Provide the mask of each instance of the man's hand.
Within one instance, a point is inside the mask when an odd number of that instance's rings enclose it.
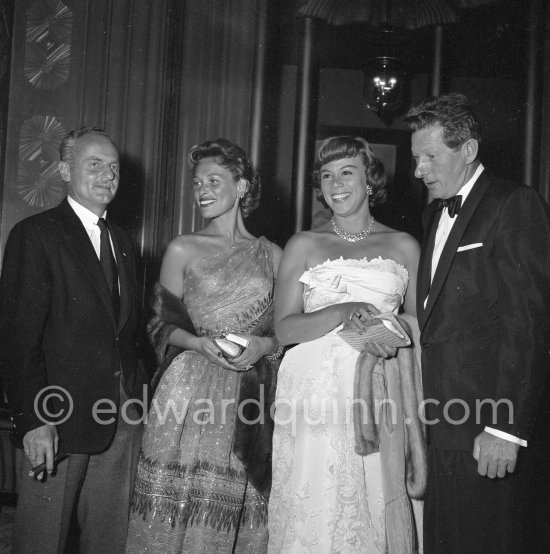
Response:
[[[474,443],[473,457],[478,461],[478,474],[492,478],[498,477],[501,478],[505,477],[507,473],[513,473],[515,469],[519,445],[513,442],[495,436],[485,431],[484,431],[475,438]]]
[[[54,460],[58,447],[58,437],[56,427],[52,425],[44,425],[26,433],[23,438],[23,443],[24,451],[28,458],[33,468],[45,461],[47,473],[51,474],[54,468]],[[42,473],[37,476],[37,479],[42,480],[43,475]]]

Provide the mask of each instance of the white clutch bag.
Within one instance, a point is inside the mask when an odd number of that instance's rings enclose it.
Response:
[[[249,341],[246,339],[237,335],[231,334],[233,333],[229,333],[223,337],[217,337],[213,339],[214,343],[218,346],[224,355],[224,357],[228,359],[232,359],[240,355],[243,351],[249,345]]]

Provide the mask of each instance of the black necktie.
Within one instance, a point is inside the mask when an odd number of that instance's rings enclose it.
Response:
[[[118,320],[119,301],[118,274],[116,262],[111,247],[107,222],[103,218],[99,218],[97,224],[100,229],[100,262],[108,285],[111,293],[115,314],[115,316]]]
[[[452,197],[445,199],[439,199],[438,204],[439,209],[442,209],[447,206],[449,217],[454,218],[460,211],[462,203],[462,195],[456,195]]]

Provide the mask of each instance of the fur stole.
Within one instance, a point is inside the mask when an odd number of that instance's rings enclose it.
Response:
[[[418,350],[411,346],[399,348],[396,356],[382,361],[378,366],[379,358],[366,351],[360,352],[355,369],[353,414],[356,445],[356,453],[366,455],[379,451],[380,457],[385,508],[387,547],[389,554],[412,554],[418,550],[417,535],[421,528],[410,499],[422,499],[425,491],[427,475],[427,461],[425,431],[419,413],[419,408],[423,398],[419,362],[417,356]],[[418,344],[419,334],[415,318],[403,315],[398,320],[412,339],[413,344]]]
[[[413,498],[419,499],[423,497],[426,483],[426,450],[425,431],[419,415],[419,406],[423,399],[419,364],[413,347],[399,348],[395,357],[383,360],[385,398],[376,398],[374,383],[375,376],[374,370],[379,358],[366,351],[361,352],[356,363],[354,383],[354,406],[354,421],[356,452],[363,456],[380,450],[381,433],[380,429],[383,424],[387,435],[391,437],[395,434],[395,425],[402,425],[406,421],[407,428],[404,434],[407,471],[407,488],[409,495]],[[403,316],[399,316],[399,321],[407,333],[412,336],[411,327],[405,320]],[[402,416],[402,421],[396,421],[396,414],[392,412],[394,405]],[[362,411],[366,407],[368,414]]]

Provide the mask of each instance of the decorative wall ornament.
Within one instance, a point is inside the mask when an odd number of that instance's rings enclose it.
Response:
[[[51,42],[68,44],[71,38],[72,24],[72,11],[60,0],[36,0],[29,8],[26,12],[27,27],[26,28],[26,42],[41,42],[45,40]]]
[[[35,115],[23,123],[20,131],[19,154],[19,165],[17,181],[17,193],[28,204],[34,207],[48,208],[57,204],[65,194],[65,186],[58,170],[59,148],[62,138],[67,134],[61,123],[52,115]]]
[[[70,71],[70,44],[49,45],[42,43],[27,44],[24,71],[26,77],[30,84],[40,89],[47,90],[54,90],[67,81]]]
[[[70,71],[70,43],[72,31],[72,13],[67,6],[59,0],[36,0],[26,12],[26,50],[24,70],[25,75],[30,84],[39,89],[46,90],[54,90],[67,81]]]
[[[39,164],[30,163],[24,164],[20,162],[18,173],[17,192],[22,199],[29,205],[33,207],[44,208],[48,208],[53,207],[58,204],[65,194],[65,185],[59,174],[57,162],[52,163],[44,168],[40,168]]]
[[[21,127],[20,134],[20,144],[19,148],[20,156],[20,161],[33,161],[38,157],[44,160],[51,161],[57,161],[59,158],[59,147],[66,132],[62,125],[54,116],[48,115],[36,115],[25,121]]]

